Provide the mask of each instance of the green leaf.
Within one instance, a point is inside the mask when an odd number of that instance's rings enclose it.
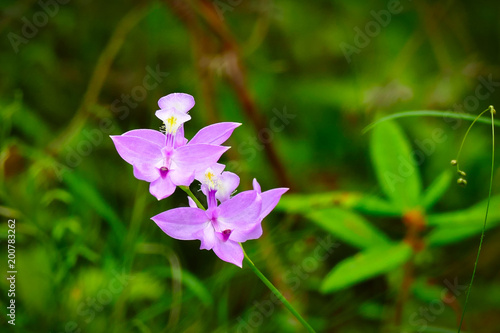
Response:
[[[398,216],[402,215],[402,211],[390,203],[376,196],[353,192],[337,191],[313,194],[292,194],[282,197],[276,209],[290,213],[297,213],[306,214],[315,210],[333,207],[339,207],[353,209],[359,212],[373,215],[388,216]]]
[[[443,286],[438,285],[429,283],[427,278],[418,278],[412,283],[411,290],[414,296],[421,301],[428,303],[432,302],[433,300],[440,299],[443,291]]]
[[[27,137],[31,139],[39,145],[51,137],[51,131],[42,117],[39,116],[36,111],[29,109],[23,102],[21,93],[17,92],[12,102],[8,104],[4,104],[1,100],[0,105],[2,124],[3,128],[7,123]]]
[[[125,226],[113,209],[106,202],[97,190],[89,182],[78,175],[76,171],[73,171],[64,173],[64,181],[75,195],[80,196],[82,200],[97,212],[111,227],[113,231],[117,236],[121,236],[125,234]]]
[[[366,280],[388,272],[398,267],[406,262],[412,256],[412,250],[409,244],[402,243],[387,245],[369,249],[346,259],[342,261],[333,268],[325,278],[321,284],[320,291],[324,293],[331,293],[351,286]]]
[[[395,122],[387,121],[379,125],[374,129],[370,146],[371,155],[378,181],[383,191],[392,203],[403,210],[411,209],[419,205],[422,185],[421,184],[420,173],[412,156],[410,144],[402,131]]]
[[[474,235],[481,233],[483,227],[486,210],[487,199],[467,209],[445,213],[429,215],[427,223],[432,226],[438,227],[430,233],[427,238],[427,242],[431,245],[444,245],[462,240]],[[486,228],[489,229],[500,224],[500,196],[498,195],[491,198],[489,214]]]
[[[427,237],[427,243],[432,246],[441,246],[457,242],[481,233],[482,229],[482,224],[481,226],[461,227],[457,228],[443,227],[439,227],[432,231]],[[487,225],[487,230],[493,226]]]
[[[359,305],[359,313],[365,318],[371,319],[374,320],[381,320],[384,316],[384,305],[381,304],[373,301],[367,301]]]
[[[450,170],[446,170],[440,174],[431,184],[426,190],[423,194],[422,204],[426,209],[430,209],[444,194],[449,187],[454,173]]]
[[[319,210],[309,214],[306,216],[319,226],[345,242],[357,248],[363,249],[375,246],[388,245],[390,241],[384,233],[374,227],[367,221],[357,214],[349,211],[338,208],[327,208],[329,209]]]
[[[484,220],[486,211],[487,199],[465,210],[461,210],[445,213],[433,214],[429,215],[427,223],[432,226],[449,227],[457,228],[458,227],[471,227],[478,226],[482,227]],[[488,224],[500,222],[500,195],[491,197],[491,199],[488,220]]]

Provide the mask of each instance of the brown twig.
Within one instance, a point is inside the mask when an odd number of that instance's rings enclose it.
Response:
[[[212,2],[204,0],[200,0],[196,8],[212,34],[208,34],[206,29],[201,29],[201,36],[199,31],[189,30],[195,32],[197,39],[201,38],[206,41],[215,36],[222,49],[220,53],[224,56],[226,73],[231,87],[234,91],[246,116],[250,121],[256,133],[267,127],[267,122],[258,111],[258,109],[249,91],[238,45],[216,11]],[[265,154],[280,185],[286,186],[293,189],[293,185],[286,173],[286,169],[283,165],[271,141],[263,144]],[[193,18],[192,13],[188,14],[184,13],[181,17],[185,23],[192,27],[196,25],[191,21]],[[170,6],[179,12],[178,0],[166,1]],[[214,93],[205,88],[206,95]]]
[[[413,250],[413,254],[409,260],[405,264],[403,268],[403,279],[400,291],[396,301],[395,312],[395,324],[397,328],[401,325],[405,304],[408,299],[410,289],[413,282],[414,266],[414,258],[415,254],[423,249],[424,244],[420,236],[420,232],[425,229],[426,222],[425,221],[425,217],[420,210],[410,210],[403,215],[403,222],[406,226],[407,229],[404,241],[410,245]]]

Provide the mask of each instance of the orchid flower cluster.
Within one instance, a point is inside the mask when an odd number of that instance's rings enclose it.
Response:
[[[232,122],[223,122],[210,125],[201,129],[190,141],[184,137],[184,123],[191,119],[188,113],[196,103],[190,94],[180,93],[173,93],[159,99],[158,104],[160,109],[155,114],[163,123],[161,131],[146,129],[132,130],[118,136],[111,136],[118,153],[125,161],[133,166],[133,173],[136,178],[150,183],[149,192],[159,200],[169,197],[179,185],[189,193],[189,187],[196,179],[200,184],[199,190],[207,197],[207,209],[188,196],[189,207],[182,207],[168,210],[151,218],[170,237],[181,240],[201,240],[201,249],[212,250],[222,260],[242,267],[244,253],[240,243],[262,236],[261,222],[275,207],[288,188],[278,188],[262,192],[258,181],[253,179],[253,190],[244,191],[234,195],[240,181],[238,175],[225,170],[225,165],[217,163],[222,154],[231,147],[221,146],[241,124]]]

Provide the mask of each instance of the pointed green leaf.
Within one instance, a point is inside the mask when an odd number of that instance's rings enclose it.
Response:
[[[374,227],[367,221],[357,214],[349,211],[338,208],[327,208],[329,209],[319,210],[309,214],[306,216],[319,226],[345,242],[358,248],[363,249],[374,246],[387,245],[390,241],[384,233]]]
[[[413,157],[410,144],[402,131],[395,122],[387,121],[378,125],[373,131],[370,147],[371,156],[378,181],[383,191],[393,204],[402,209],[410,209],[419,205],[421,193],[421,183],[420,174]]]
[[[368,195],[356,192],[334,191],[330,192],[311,194],[292,194],[282,197],[276,209],[290,213],[297,213],[306,214],[315,210],[333,207],[339,207],[353,209],[359,212],[373,215],[388,216],[398,216],[402,215],[402,211],[390,203],[385,200],[373,195]]]
[[[335,266],[326,277],[321,284],[320,291],[324,293],[331,293],[351,286],[366,280],[388,272],[404,264],[412,256],[412,250],[409,244],[403,243],[394,244],[368,249],[344,260]]]
[[[449,187],[452,181],[453,173],[451,170],[446,170],[440,174],[431,184],[426,190],[423,195],[422,204],[426,209],[430,209],[444,194]]]
[[[483,227],[486,210],[487,199],[467,209],[445,213],[429,215],[427,223],[432,226],[437,226],[427,237],[427,242],[431,245],[438,246],[456,242],[481,233]],[[486,225],[486,229],[490,229],[500,224],[500,196],[495,196],[491,198],[488,220]]]
[[[432,214],[428,216],[428,225],[434,226],[458,228],[459,227],[474,227],[483,225],[486,211],[487,200],[485,200],[467,209],[450,212],[446,213]],[[491,198],[488,220],[488,224],[497,224],[500,220],[500,194]]]
[[[455,228],[451,227],[439,227],[435,229],[428,235],[426,239],[427,243],[431,246],[441,246],[461,241],[474,235],[480,234],[482,230],[482,224],[481,226],[463,227]],[[487,229],[489,229],[488,226],[487,224]]]

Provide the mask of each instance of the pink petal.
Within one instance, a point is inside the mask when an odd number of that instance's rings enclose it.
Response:
[[[156,117],[163,121],[165,125],[165,129],[167,133],[175,133],[180,126],[191,119],[191,116],[186,113],[170,108],[172,109],[162,109],[155,112]],[[171,124],[167,121],[171,118],[175,118],[175,122]]]
[[[194,174],[191,170],[191,172],[186,172],[179,168],[175,168],[177,169],[170,170],[169,173],[170,178],[172,182],[176,185],[181,185],[188,186],[193,182],[194,178]]]
[[[193,208],[197,208],[197,204],[195,202],[192,198],[188,196],[187,199],[188,197],[188,201],[189,207]]]
[[[142,180],[149,182],[151,182],[159,178],[160,176],[159,170],[154,166],[150,164],[135,164],[133,168],[134,175],[137,179]]]
[[[210,167],[216,175],[219,175],[224,171],[225,167],[226,166],[220,163],[216,163],[211,166]]]
[[[172,93],[159,99],[158,106],[162,109],[170,108],[174,108],[180,112],[186,113],[195,105],[195,101],[192,95],[182,93]]]
[[[184,137],[184,125],[182,124],[178,129],[176,133],[175,142],[174,148],[177,148],[186,144],[187,144],[188,140]]]
[[[135,130],[131,130],[121,135],[123,136],[127,136],[136,137],[143,139],[161,147],[165,146],[165,139],[166,139],[164,134],[158,131],[149,129],[139,129]]]
[[[223,171],[225,169],[225,165],[218,163],[216,163],[210,166],[205,169],[201,169],[195,172],[195,179],[196,179],[201,182],[204,182],[205,180],[205,174],[208,168],[212,169],[214,175],[220,175]],[[207,195],[204,191],[203,193],[206,195]]]
[[[204,144],[197,144],[195,145],[186,145],[178,148],[173,152],[172,160],[182,169],[196,171],[204,170],[217,162],[222,154],[230,148],[221,146]]]
[[[139,137],[127,136],[111,136],[112,139],[119,154],[125,161],[133,165],[138,164],[156,164],[162,158],[161,149],[163,147]]]
[[[235,174],[231,172],[226,171],[221,174],[218,179],[219,185],[216,194],[216,198],[221,202],[228,200],[233,192],[235,191],[238,186],[240,182],[240,177]]]
[[[213,250],[218,257],[224,261],[231,263],[241,268],[244,255],[243,256],[243,251],[239,243],[229,240],[225,242],[218,240],[213,248]]]
[[[260,219],[262,220],[263,219],[275,208],[283,194],[288,191],[288,188],[275,188],[277,189],[272,189],[267,191],[260,194],[262,199],[262,208],[260,214]]]
[[[255,224],[254,225],[250,230],[245,230],[237,229],[233,230],[230,236],[230,239],[234,241],[242,243],[248,240],[261,238],[260,237],[262,236],[263,232],[261,224],[261,223],[260,219],[259,222]]]
[[[253,182],[253,189],[259,193],[260,195],[261,191],[261,187],[260,185],[254,177]]]
[[[165,178],[161,177],[152,182],[151,181],[150,187],[149,189],[151,194],[157,198],[159,200],[163,199],[169,196],[175,191],[176,187],[176,185],[172,183],[168,174]]]
[[[222,203],[218,208],[219,212],[218,221],[221,230],[229,229],[232,230],[249,230],[258,222],[262,203],[256,191],[246,191],[240,193],[228,200]]]
[[[159,214],[151,218],[166,234],[173,238],[181,240],[191,240],[200,239],[199,235],[209,222],[204,211],[198,208],[181,207],[169,210]]]
[[[241,125],[240,123],[226,122],[219,123],[213,124],[203,128],[189,141],[189,144],[208,144],[219,145],[225,142],[231,135],[235,128]]]
[[[215,245],[218,240],[217,240],[212,224],[209,222],[206,226],[202,231],[199,238],[197,238],[201,240],[200,250],[211,250]]]

